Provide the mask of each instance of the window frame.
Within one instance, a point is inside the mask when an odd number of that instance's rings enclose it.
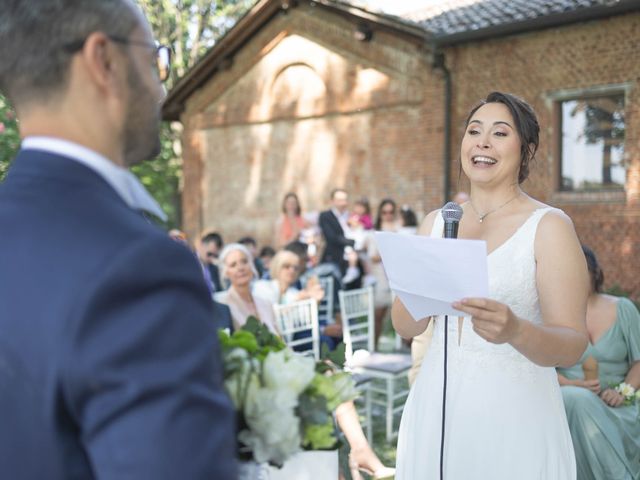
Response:
[[[629,95],[632,86],[629,82],[625,83],[596,86],[578,89],[569,89],[552,92],[547,95],[547,100],[551,103],[552,121],[552,155],[554,160],[553,173],[553,201],[559,202],[600,203],[619,203],[626,201],[627,177],[621,188],[606,188],[599,190],[566,190],[562,188],[563,134],[563,121],[562,102],[618,95],[623,95],[625,114],[626,119]],[[626,148],[624,154],[626,157]]]

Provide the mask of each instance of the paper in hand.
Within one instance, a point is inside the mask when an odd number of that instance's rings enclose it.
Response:
[[[416,321],[432,315],[466,315],[450,306],[453,302],[470,297],[489,297],[488,271],[486,242],[479,240],[447,239],[383,232],[376,232],[375,239],[390,286]]]

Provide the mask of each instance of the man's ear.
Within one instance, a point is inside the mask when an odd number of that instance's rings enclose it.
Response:
[[[110,90],[116,85],[119,72],[119,67],[123,62],[123,55],[109,38],[107,35],[101,32],[93,32],[86,39],[81,55],[88,77],[93,80],[97,88],[101,90]]]

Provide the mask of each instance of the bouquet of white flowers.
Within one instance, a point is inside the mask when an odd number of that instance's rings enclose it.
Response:
[[[221,329],[219,333],[224,363],[224,384],[238,412],[238,450],[240,459],[281,466],[289,457],[302,450],[328,450],[338,448],[339,443],[332,413],[338,405],[357,396],[355,386],[350,374],[343,371],[338,366],[344,363],[344,348],[329,353],[324,351],[322,361],[316,362],[313,358],[294,352],[255,318],[250,317],[245,325],[231,336]]]

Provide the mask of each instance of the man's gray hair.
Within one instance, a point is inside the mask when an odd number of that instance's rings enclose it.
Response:
[[[69,67],[72,56],[67,47],[71,43],[84,41],[92,32],[100,31],[113,36],[128,37],[138,23],[134,8],[134,4],[127,0],[0,0],[0,91],[16,106],[36,101],[47,101],[54,94],[63,90],[67,86]]]

